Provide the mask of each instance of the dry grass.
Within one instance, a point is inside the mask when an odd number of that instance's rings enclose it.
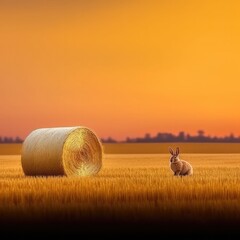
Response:
[[[188,153],[219,153],[223,154],[230,153],[240,153],[240,143],[181,143],[183,142],[177,143],[167,143],[163,142],[165,143],[129,143],[131,144],[125,143],[109,144],[105,143],[104,146],[104,151],[109,154],[125,154],[123,153],[132,154],[159,154],[168,153],[168,148],[169,146],[176,147],[180,147],[181,152]]]
[[[103,143],[104,152],[108,154],[164,154],[168,153],[168,146],[176,147],[180,147],[181,152],[188,153],[219,153],[223,154],[230,153],[240,154],[240,143],[183,143],[131,143],[130,144],[126,143],[113,143],[115,144],[107,143]],[[21,153],[22,144],[0,144],[0,155],[20,155]]]
[[[194,176],[182,178],[173,177],[168,165],[168,155],[109,155],[105,157],[104,166],[101,172],[94,177],[77,178],[55,177],[25,177],[20,166],[20,156],[1,156],[0,181],[0,214],[3,215],[6,210],[20,212],[35,213],[40,209],[42,210],[37,214],[47,215],[56,210],[68,214],[69,211],[81,216],[81,212],[93,212],[104,209],[106,214],[115,214],[119,211],[125,210],[132,211],[136,214],[141,213],[142,210],[149,212],[162,211],[163,213],[167,211],[175,211],[183,212],[186,208],[191,212],[198,212],[203,214],[211,210],[209,214],[224,214],[227,206],[228,210],[240,215],[240,206],[238,202],[240,199],[240,173],[240,155],[191,155],[185,154],[185,158],[194,166]]]
[[[20,156],[0,156],[0,215],[2,220],[14,218],[27,219],[37,219],[80,220],[107,219],[113,221],[125,220],[130,218],[133,222],[142,220],[147,221],[170,222],[182,220],[188,220],[192,222],[213,222],[219,219],[226,221],[234,221],[238,223],[240,219],[240,154],[185,154],[181,157],[187,160],[194,166],[194,175],[189,177],[174,177],[168,166],[168,154],[157,155],[105,155],[103,168],[98,175],[91,177],[78,178],[56,177],[24,177],[20,163]]]

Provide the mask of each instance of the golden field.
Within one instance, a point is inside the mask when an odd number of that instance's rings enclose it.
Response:
[[[145,222],[150,224],[154,223],[162,226],[181,223],[183,221],[199,225],[206,223],[216,226],[230,222],[239,223],[240,217],[240,154],[182,154],[181,158],[190,162],[194,168],[194,175],[187,177],[174,177],[169,167],[169,154],[105,154],[103,161],[103,167],[97,176],[80,178],[54,177],[25,177],[21,168],[20,155],[11,156],[7,155],[0,156],[0,214],[2,222],[15,220],[28,221],[65,221],[69,222],[74,221],[90,222],[95,221],[126,222]]]
[[[107,154],[164,154],[168,153],[168,146],[176,147],[180,147],[181,152],[188,153],[228,153],[240,153],[240,143],[184,143],[179,143],[104,143],[103,146],[104,152]],[[22,144],[0,144],[0,155],[20,155],[21,153]]]

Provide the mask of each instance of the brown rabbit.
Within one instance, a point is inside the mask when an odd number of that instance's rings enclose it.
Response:
[[[187,162],[183,160],[180,160],[179,155],[179,150],[178,146],[176,149],[176,153],[174,153],[173,149],[169,147],[169,151],[171,155],[170,160],[170,167],[173,172],[174,172],[174,176],[185,176],[192,175],[193,173],[193,169],[191,165]]]

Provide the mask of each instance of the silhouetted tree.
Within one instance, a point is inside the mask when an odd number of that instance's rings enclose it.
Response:
[[[203,137],[204,137],[205,132],[202,130],[198,130],[198,137],[202,138]]]

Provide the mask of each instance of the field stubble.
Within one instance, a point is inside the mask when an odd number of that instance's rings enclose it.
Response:
[[[97,176],[80,178],[74,177],[25,177],[21,168],[20,156],[0,156],[0,210],[1,222],[19,221],[24,222],[42,221],[57,222],[96,222],[137,223],[164,226],[177,224],[182,227],[181,223],[191,223],[199,226],[203,225],[213,228],[232,226],[240,222],[240,154],[184,154],[180,157],[192,163],[195,175],[187,177],[174,177],[169,167],[169,154],[164,154],[140,155],[105,155],[103,162],[103,168]]]

